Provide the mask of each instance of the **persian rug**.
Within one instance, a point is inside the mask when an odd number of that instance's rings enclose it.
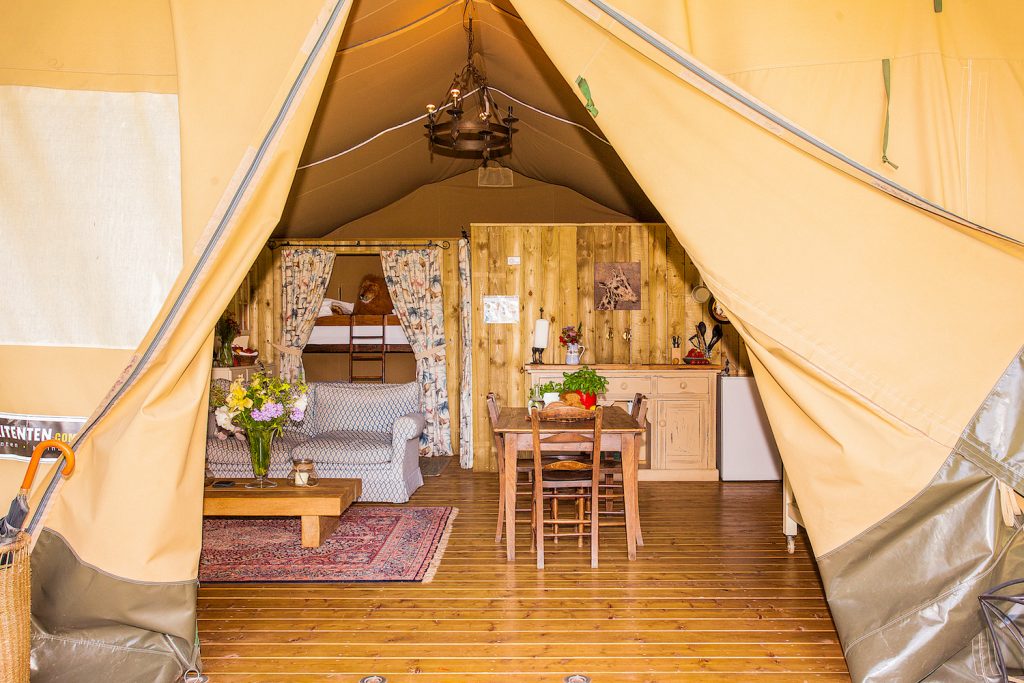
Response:
[[[208,518],[203,520],[203,541],[198,579],[206,582],[430,582],[440,564],[458,508],[450,507],[411,507],[355,506],[346,510],[336,531],[318,548],[303,548],[300,542],[300,523],[298,518]]]
[[[420,456],[419,462],[422,476],[440,476],[454,458],[451,456],[446,456],[424,457]]]

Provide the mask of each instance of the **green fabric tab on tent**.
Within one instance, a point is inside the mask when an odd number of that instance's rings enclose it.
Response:
[[[598,114],[598,110],[593,101],[589,85],[584,77],[578,76],[575,82],[586,100],[585,107],[592,116],[596,118]]]
[[[888,159],[887,152],[889,140],[890,115],[891,73],[891,59],[882,59],[882,65],[883,79],[886,99],[885,106],[886,107],[882,151],[882,162],[889,165],[895,170],[899,167]]]
[[[942,12],[942,0],[933,0],[933,4],[934,12],[938,13]]]

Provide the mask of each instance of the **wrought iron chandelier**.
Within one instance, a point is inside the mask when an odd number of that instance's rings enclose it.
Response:
[[[513,124],[519,120],[513,116],[513,108],[509,106],[505,118],[500,117],[499,110],[488,87],[486,77],[473,63],[474,36],[472,23],[473,19],[469,18],[467,28],[467,60],[465,66],[454,77],[440,106],[427,104],[428,122],[425,126],[431,153],[464,158],[481,158],[486,163],[490,159],[510,153],[512,148]],[[478,102],[479,110],[476,116],[466,116],[466,103],[474,94]],[[441,120],[441,113],[447,114],[448,120]]]

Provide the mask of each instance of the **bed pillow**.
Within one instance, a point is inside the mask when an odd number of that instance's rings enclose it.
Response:
[[[330,309],[334,315],[350,315],[353,311],[353,303],[347,302],[332,300],[330,304]]]
[[[334,312],[333,307],[338,305],[351,307],[351,304],[337,300],[325,297],[322,302],[320,309],[318,313],[318,317],[334,315],[339,314],[339,313]]]

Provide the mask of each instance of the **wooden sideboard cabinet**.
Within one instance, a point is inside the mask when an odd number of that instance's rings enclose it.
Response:
[[[227,367],[216,367],[212,368],[211,379],[225,379],[229,381],[233,381],[240,378],[247,383],[252,375],[259,371],[259,365],[251,365]],[[266,374],[270,376],[276,376],[277,373],[275,364],[264,364]]]
[[[640,480],[717,481],[719,477],[716,461],[717,411],[717,377],[722,367],[710,365],[639,365],[599,364],[589,366],[610,380],[608,391],[598,399],[604,405],[617,404],[624,405],[638,393],[644,394],[649,400],[647,413],[648,431],[641,451]],[[579,366],[553,365],[526,365],[525,371],[531,379],[526,386],[561,380],[564,373],[576,370]],[[523,397],[524,404],[529,399],[528,395]]]

